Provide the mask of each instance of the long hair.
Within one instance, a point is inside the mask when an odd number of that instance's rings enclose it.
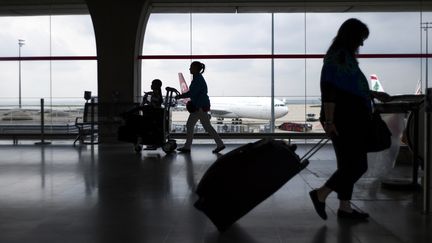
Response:
[[[327,54],[333,53],[341,49],[344,49],[354,56],[358,50],[363,41],[369,36],[369,30],[366,24],[365,24],[359,20],[354,18],[350,18],[343,23],[340,27],[337,34],[328,50],[327,49]]]

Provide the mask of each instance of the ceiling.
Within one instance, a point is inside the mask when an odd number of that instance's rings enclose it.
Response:
[[[210,12],[224,12],[228,13],[235,12],[316,12],[383,12],[432,11],[432,0],[425,0],[421,1],[411,0],[356,0],[350,1],[334,0],[330,1],[318,0],[272,0],[268,1],[262,0],[210,0],[206,1],[202,0],[151,0],[152,12],[161,13]],[[88,14],[88,11],[85,0],[0,0],[0,16],[20,16],[43,15],[84,14]],[[125,2],[117,0],[119,5]]]

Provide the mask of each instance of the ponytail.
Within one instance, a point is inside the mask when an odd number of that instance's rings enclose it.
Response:
[[[192,65],[196,65],[199,69],[200,74],[204,73],[205,69],[205,64],[198,61],[195,61],[190,64]]]
[[[203,63],[201,63],[201,71],[200,72],[201,74],[204,73],[205,69],[205,64]]]

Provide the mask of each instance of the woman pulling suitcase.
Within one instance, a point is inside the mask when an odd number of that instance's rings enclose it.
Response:
[[[325,208],[325,200],[332,191],[337,192],[340,203],[337,214],[338,218],[348,218],[358,220],[366,220],[370,215],[356,210],[351,207],[351,199],[354,185],[357,181],[367,170],[367,125],[372,113],[372,99],[376,98],[382,101],[387,101],[391,98],[388,94],[369,90],[368,81],[360,69],[356,56],[359,48],[369,35],[368,26],[356,19],[348,19],[342,25],[327,52],[324,58],[324,62],[321,73],[321,87],[322,107],[320,117],[321,122],[327,135],[331,138],[337,158],[337,169],[324,185],[310,192],[310,196],[316,211],[323,220],[327,219]]]

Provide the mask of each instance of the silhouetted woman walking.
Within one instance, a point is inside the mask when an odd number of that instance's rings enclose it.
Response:
[[[215,141],[217,146],[213,151],[213,153],[217,153],[224,149],[225,146],[219,135],[211,125],[209,116],[207,112],[210,110],[210,100],[207,93],[207,85],[204,78],[202,74],[205,70],[205,66],[202,62],[195,61],[191,63],[189,70],[192,75],[193,75],[193,79],[190,84],[189,91],[176,97],[177,99],[182,98],[190,98],[190,103],[187,104],[190,114],[186,124],[187,132],[187,138],[185,143],[183,147],[176,149],[179,151],[185,153],[189,153],[192,144],[194,128],[199,119],[205,129]]]
[[[372,97],[384,101],[391,99],[387,93],[370,91],[367,79],[360,69],[355,56],[359,48],[367,38],[369,34],[369,30],[367,26],[357,19],[348,19],[340,27],[337,34],[327,52],[324,58],[320,81],[322,105],[320,119],[326,133],[331,139],[335,150],[337,162],[337,169],[323,186],[310,192],[310,196],[317,212],[321,218],[328,219],[325,210],[325,200],[332,191],[336,192],[340,201],[337,217],[364,220],[370,216],[366,213],[357,211],[351,207],[351,200],[354,184],[367,171],[367,153],[366,149],[367,137],[367,125],[372,113]]]

